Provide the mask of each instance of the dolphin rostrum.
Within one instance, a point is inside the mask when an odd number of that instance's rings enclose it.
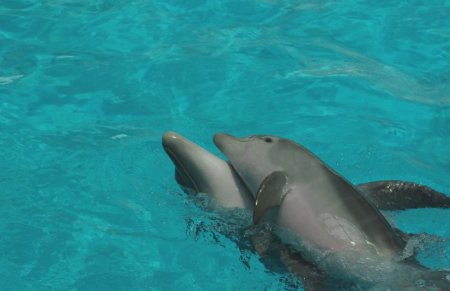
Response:
[[[412,287],[404,285],[413,282],[415,288],[427,287],[450,288],[450,272],[430,271],[416,264],[399,263],[405,243],[375,206],[354,186],[334,171],[304,147],[289,140],[272,136],[260,135],[240,139],[224,134],[216,134],[213,141],[228,158],[231,164],[241,178],[256,200],[253,219],[256,224],[268,216],[275,225],[275,231],[284,242],[292,246],[310,263],[324,272],[335,272],[340,270],[347,273],[349,280],[357,279],[363,285],[377,288],[383,280],[388,283],[382,287],[407,288]],[[399,271],[403,277],[402,283],[398,279]]]

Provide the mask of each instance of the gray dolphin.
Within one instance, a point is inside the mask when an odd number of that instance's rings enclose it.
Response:
[[[173,132],[167,132],[163,137],[163,146],[166,151],[176,166],[175,176],[177,181],[187,192],[196,193],[202,192],[207,194],[223,207],[253,208],[254,200],[246,187],[230,165],[220,158],[189,141],[180,135]],[[400,181],[379,181],[356,186],[361,192],[373,205],[382,210],[393,210],[423,207],[450,207],[450,198],[443,194],[435,191],[431,188],[413,183]],[[323,283],[325,276],[317,271],[317,266],[307,261],[301,256],[275,240],[270,243],[275,251],[272,255],[280,256],[282,261],[290,271],[301,276],[307,289],[315,289]],[[265,257],[265,251],[268,246],[268,236],[262,235],[262,242],[258,236],[252,238],[255,249]],[[347,227],[347,232],[351,233],[351,228]],[[442,277],[440,273],[432,275]],[[331,222],[330,227],[336,227]],[[386,266],[387,271],[391,266]],[[392,282],[387,286],[392,287]],[[340,229],[346,228],[340,225]]]
[[[271,217],[275,224],[278,236],[285,242],[293,246],[311,264],[322,271],[329,272],[342,269],[351,280],[355,279],[378,286],[381,281],[385,280],[387,285],[380,287],[410,288],[409,281],[416,288],[429,287],[450,288],[450,273],[429,271],[415,264],[398,263],[399,255],[405,244],[377,208],[359,191],[351,184],[304,147],[289,140],[277,137],[260,135],[240,139],[224,134],[216,134],[213,141],[228,159],[256,200],[254,212],[254,222],[258,223],[271,212]],[[425,282],[420,286],[414,285],[416,281]],[[400,272],[403,277],[401,283],[398,279]],[[370,190],[375,187],[365,187]],[[274,209],[278,211],[268,211]]]
[[[224,207],[253,208],[255,201],[251,194],[230,164],[217,156],[175,132],[169,131],[164,134],[162,138],[163,147],[175,165],[175,177],[178,183],[188,192],[197,193],[201,192],[209,195]],[[378,181],[356,185],[357,189],[374,205],[381,210],[399,210],[429,207],[450,208],[450,197],[436,191],[426,186],[411,182],[389,180],[387,181]]]
[[[243,183],[230,164],[196,144],[192,142],[175,132],[169,131],[164,134],[162,140],[163,147],[175,166],[175,179],[185,192],[193,194],[202,193],[206,194],[216,202],[218,206],[228,209],[234,207],[253,210],[255,201],[250,192]],[[304,270],[305,263],[302,258],[291,253],[288,248],[281,243],[266,232],[253,233],[250,229],[251,237],[243,236],[243,242],[236,241],[241,250],[247,250],[250,246],[252,251],[258,252],[262,257],[262,263],[273,267],[271,259],[267,256],[269,252],[271,257],[275,256],[275,261],[279,259],[281,264],[294,266],[295,272],[300,273],[298,269]],[[234,220],[236,215],[241,213],[225,212],[225,215],[231,214]],[[247,221],[243,221],[242,230],[248,228]],[[311,274],[309,265],[306,270]],[[226,228],[224,235],[228,235]]]
[[[170,131],[164,134],[162,140],[163,147],[173,162],[176,168],[175,173],[175,177],[177,181],[187,192],[200,193],[204,193],[210,196],[221,206],[227,208],[235,207],[242,208],[253,208],[254,200],[244,184],[232,169],[228,163],[178,134]]]
[[[255,223],[259,222],[262,217],[269,208],[280,205],[279,218],[280,224],[298,234],[303,239],[329,249],[340,249],[348,245],[361,244],[365,246],[375,247],[378,253],[391,256],[398,253],[403,246],[386,220],[352,185],[333,171],[310,152],[303,147],[288,140],[269,136],[254,136],[243,139],[239,139],[223,134],[215,134],[214,141],[221,151],[229,158],[232,165],[256,199],[256,206],[254,214]],[[328,229],[330,223],[339,225],[343,223],[354,226],[358,231],[347,232],[344,228],[340,234]],[[365,239],[351,236],[365,233]]]

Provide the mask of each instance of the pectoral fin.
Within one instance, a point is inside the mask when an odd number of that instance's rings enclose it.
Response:
[[[397,181],[378,181],[362,184],[356,186],[361,193],[380,210],[402,210],[414,208],[450,208],[450,197],[442,193],[436,191],[429,187],[411,182]]]
[[[285,173],[280,171],[276,171],[278,172],[274,172],[265,178],[257,192],[256,201],[253,216],[253,220],[254,224],[258,223],[269,209],[279,206],[287,193],[288,189],[287,190],[288,179]]]

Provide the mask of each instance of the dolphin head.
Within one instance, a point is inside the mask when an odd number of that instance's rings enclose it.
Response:
[[[222,207],[230,207],[251,208],[254,202],[246,187],[232,169],[228,163],[201,147],[197,145],[175,132],[170,131],[163,134],[162,143],[164,149],[175,165],[175,176],[176,180],[185,191],[193,194],[200,193],[205,193],[216,200]]]
[[[214,143],[228,158],[233,167],[237,172],[255,197],[257,190],[264,179],[274,171],[281,169],[279,163],[280,156],[275,154],[280,148],[285,146],[284,140],[275,136],[265,135],[255,135],[243,138],[237,138],[227,134],[219,133],[214,135]]]
[[[201,168],[196,164],[195,159],[198,152],[202,153],[204,150],[177,133],[170,131],[163,134],[162,143],[164,149],[174,164],[175,166],[175,177],[177,181],[185,190],[195,192],[195,193],[200,192],[199,178],[201,180]]]

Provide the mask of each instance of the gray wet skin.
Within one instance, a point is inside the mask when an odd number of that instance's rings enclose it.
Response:
[[[319,249],[319,259],[307,253],[316,251],[311,249],[302,251],[300,256],[288,252],[287,257],[282,256],[282,260],[290,271],[300,275],[304,280],[306,290],[323,290],[325,279],[332,278],[337,269],[340,279],[343,271],[348,274],[347,278],[373,282],[382,290],[396,286],[398,290],[410,288],[409,283],[419,280],[427,282],[444,290],[450,290],[449,281],[450,276],[448,272],[436,271],[429,271],[411,261],[407,264],[400,264],[392,260],[385,260],[386,256],[372,256],[368,253],[362,256],[360,252],[340,256],[336,261],[333,256],[324,265],[321,256],[324,247],[330,250],[348,247],[351,243],[367,245],[367,241],[378,250],[385,254],[395,253],[395,247],[386,251],[382,249],[382,244],[374,244],[365,231],[370,231],[371,223],[379,223],[379,217],[363,216],[360,223],[351,222],[346,216],[361,215],[350,210],[345,210],[341,218],[338,214],[342,209],[353,204],[362,207],[363,203],[346,198],[337,203],[335,208],[323,202],[324,198],[313,199],[291,194],[305,186],[306,192],[312,192],[324,188],[317,185],[324,182],[331,188],[335,187],[332,181],[342,179],[338,184],[346,183],[353,186],[340,177],[304,148],[289,141],[283,140],[300,149],[306,157],[292,159],[289,146],[281,147],[281,151],[287,151],[286,155],[276,154],[277,148],[267,151],[259,150],[254,154],[247,155],[246,151],[253,152],[252,146],[243,150],[237,146],[236,150],[241,154],[235,157],[241,161],[241,178],[230,165],[218,157],[174,132],[166,132],[163,137],[163,147],[175,165],[177,182],[190,193],[206,193],[223,207],[255,208],[254,220],[259,221],[269,206],[281,206],[273,209],[279,209],[277,222],[283,227],[291,229],[297,236],[314,242],[323,248]],[[450,198],[428,187],[409,182],[397,181],[377,181],[356,186],[379,209],[402,209],[422,207],[430,207],[449,208]],[[295,164],[299,161],[310,162],[308,171],[303,171],[308,167],[302,166],[303,179],[293,180],[287,173],[285,165]],[[266,144],[282,140],[268,135],[233,141],[244,144],[253,139],[263,139]],[[284,161],[280,165],[278,158],[272,161],[272,156],[267,154],[272,151]],[[260,160],[270,157],[270,163],[253,163],[258,156]],[[251,193],[241,180],[243,177],[249,185],[256,185]],[[220,144],[221,135],[217,135],[215,144]],[[321,211],[322,206],[331,207],[331,210]],[[274,171],[270,173],[270,169],[259,165],[272,166]],[[335,194],[335,200],[340,200],[339,195]],[[252,195],[258,199],[255,207],[255,200]],[[338,262],[345,262],[341,267]],[[299,208],[300,203],[305,206]],[[288,249],[280,245],[283,250]],[[300,209],[303,215],[299,215]],[[299,226],[303,228],[301,233]]]
[[[244,184],[230,167],[230,165],[218,157],[180,135],[171,131],[164,134],[162,140],[163,147],[175,165],[176,170],[176,178],[178,182],[185,190],[195,193],[205,193],[214,199],[221,206],[227,208],[235,207],[242,208],[253,208],[254,200]]]
[[[229,158],[230,162],[257,201],[254,218],[257,222],[267,209],[275,206],[279,206],[276,219],[277,224],[292,232],[300,239],[325,249],[337,250],[356,246],[360,248],[375,248],[377,253],[382,256],[394,257],[401,249],[403,245],[381,213],[370,204],[353,186],[305,148],[289,140],[272,136],[261,135],[242,138],[236,138],[226,134],[216,134],[213,139],[218,148]]]

